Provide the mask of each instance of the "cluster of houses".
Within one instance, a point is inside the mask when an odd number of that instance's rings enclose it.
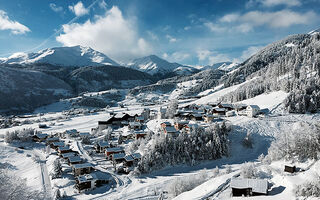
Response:
[[[198,121],[203,121],[207,123],[211,122],[223,116],[225,117],[229,117],[237,115],[252,117],[256,117],[257,115],[261,113],[260,107],[256,105],[234,104],[214,103],[210,103],[205,105],[190,104],[179,108],[175,114],[175,117],[185,121],[189,120]],[[160,119],[166,119],[166,113],[168,111],[164,108],[159,108],[157,118]]]
[[[49,146],[56,151],[59,156],[69,165],[75,178],[76,182],[75,188],[80,192],[86,190],[92,189],[101,185],[109,183],[112,181],[112,177],[110,174],[106,173],[96,170],[92,164],[87,162],[80,156],[78,151],[72,150],[69,145],[65,144],[64,140],[60,140],[61,136],[63,138],[73,137],[77,136],[81,137],[81,133],[79,133],[74,129],[68,130],[62,133],[57,133],[56,136],[49,136],[48,134],[40,133],[33,136],[33,140],[37,142],[45,142],[47,146]],[[88,134],[83,134],[86,135]]]
[[[95,148],[97,153],[104,153],[106,159],[112,161],[113,165],[116,166],[117,164],[121,164],[124,171],[123,172],[127,173],[131,171],[132,171],[133,167],[141,158],[141,154],[139,153],[129,154],[125,154],[125,151],[123,147],[119,146],[115,146],[106,141],[100,141],[95,144]]]

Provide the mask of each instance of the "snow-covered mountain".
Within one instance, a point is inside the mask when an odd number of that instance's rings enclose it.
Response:
[[[58,47],[45,49],[40,51],[36,53],[16,53],[7,58],[0,59],[0,64],[25,64],[44,63],[61,66],[74,66],[78,67],[89,66],[94,66],[111,65],[118,66],[119,64],[114,61],[104,54],[100,52],[96,51],[89,47],[77,46],[71,47]]]
[[[195,72],[198,70],[194,68],[189,66],[184,66],[178,63],[171,63],[163,59],[162,59],[155,55],[151,55],[149,56],[144,57],[136,59],[135,59],[131,62],[127,64],[127,67],[141,71],[153,75],[159,74],[163,75],[171,73],[178,75],[186,74],[190,74]]]
[[[210,65],[204,66],[199,69],[203,70],[212,69],[217,69],[225,71],[229,71],[228,72],[233,70],[237,68],[239,65],[238,63],[230,62],[219,62],[221,63],[217,63]]]
[[[320,28],[317,29],[310,32],[309,33],[310,35],[314,35],[315,34],[320,33]]]

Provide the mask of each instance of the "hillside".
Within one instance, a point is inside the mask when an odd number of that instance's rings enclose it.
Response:
[[[288,97],[285,101],[285,105],[288,111],[301,113],[308,112],[315,112],[320,106],[320,79],[320,33],[314,33],[312,34],[303,34],[290,36],[285,39],[269,45],[253,56],[244,62],[235,70],[228,73],[221,78],[216,86],[220,85],[225,88],[249,81],[235,91],[226,94],[218,100],[220,101],[237,102],[268,92],[281,90],[290,93]],[[201,83],[199,87],[204,86],[207,84]],[[214,85],[216,81],[212,81],[211,84]]]
[[[0,96],[0,109],[2,112],[11,111],[15,110],[21,112],[30,110],[45,104],[49,104],[62,98],[70,97],[72,94],[72,88],[68,84],[61,80],[55,77],[38,71],[34,71],[19,69],[15,69],[3,67],[0,67],[0,89],[1,87]]]

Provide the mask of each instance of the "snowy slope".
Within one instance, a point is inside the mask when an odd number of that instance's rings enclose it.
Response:
[[[309,33],[310,35],[319,34],[320,32],[320,28],[317,29],[310,32]]]
[[[144,57],[136,59],[135,59],[127,65],[128,67],[148,73],[152,75],[157,74],[165,74],[169,73],[176,72],[184,74],[186,71],[189,75],[191,71],[198,71],[192,67],[186,66],[176,63],[171,63],[163,59],[162,59],[155,55],[151,55],[149,56]]]
[[[36,53],[16,53],[5,59],[0,59],[0,63],[9,64],[23,64],[42,63],[46,63],[54,65],[67,66],[75,66],[79,67],[86,66],[90,66],[113,65],[120,65],[102,53],[94,50],[89,47],[77,46],[71,47],[58,47],[45,49],[40,51]]]
[[[222,62],[218,63],[214,63],[216,64],[200,67],[199,69],[203,70],[212,69],[217,69],[225,71],[229,71],[228,72],[233,70],[237,68],[239,65],[238,63],[228,62]]]

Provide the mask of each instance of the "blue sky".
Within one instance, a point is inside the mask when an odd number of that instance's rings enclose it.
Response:
[[[78,45],[89,46],[104,53],[118,62],[127,62],[134,58],[154,54],[173,62],[194,65],[202,65],[211,64],[223,61],[232,61],[241,62],[266,45],[292,34],[305,33],[320,27],[320,0],[170,0],[85,0],[81,1],[75,0],[0,0],[0,57],[6,57],[15,52],[32,52],[51,47],[60,46],[73,46]]]

